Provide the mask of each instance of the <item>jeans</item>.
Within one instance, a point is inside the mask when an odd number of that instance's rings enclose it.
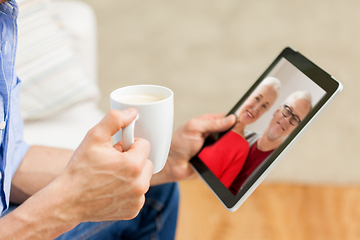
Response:
[[[169,183],[162,185],[151,187],[146,194],[146,198],[144,206],[136,218],[131,220],[121,221],[95,222],[85,222],[80,224],[73,229],[56,238],[56,240],[110,240],[114,239],[131,240],[171,240],[175,238],[175,234],[178,211],[179,196],[178,183]],[[16,208],[13,204],[5,214],[6,215]]]
[[[178,187],[177,183],[169,183],[167,184],[151,187],[146,194],[146,198],[145,205],[137,217],[131,220],[122,221],[100,222],[88,222],[82,223],[73,229],[57,238],[57,240],[78,240],[83,239],[102,240],[115,239],[138,240],[169,240],[174,239],[177,219],[179,196]]]

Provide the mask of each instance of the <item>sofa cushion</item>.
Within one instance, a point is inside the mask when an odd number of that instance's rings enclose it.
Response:
[[[16,61],[17,75],[22,81],[22,89],[20,97],[20,109],[24,120],[32,120],[50,117],[69,107],[81,102],[93,99],[98,99],[100,95],[96,81],[92,81],[79,62],[79,56],[75,49],[71,36],[63,27],[59,17],[51,8],[52,1],[40,0],[21,0],[19,4],[20,13],[18,21],[18,32],[19,36],[17,57]]]
[[[61,148],[75,150],[79,145],[88,131],[103,119],[104,114],[96,105],[94,102],[86,102],[84,103],[75,105],[75,106],[64,111],[60,114],[44,119],[40,119],[36,121],[30,121],[26,122],[24,132],[24,140],[30,145],[37,145]]]

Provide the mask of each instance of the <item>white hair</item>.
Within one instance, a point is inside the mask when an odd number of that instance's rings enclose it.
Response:
[[[304,99],[309,103],[310,109],[311,111],[312,107],[312,98],[311,93],[305,90],[299,91],[294,92],[288,96],[285,100],[283,104],[288,104],[296,99]]]
[[[274,77],[266,77],[258,86],[259,89],[262,86],[269,86],[273,88],[277,95],[278,96],[279,96],[281,87],[281,83],[280,80]]]

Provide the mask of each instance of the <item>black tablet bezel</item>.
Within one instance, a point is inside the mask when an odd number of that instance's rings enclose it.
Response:
[[[311,121],[313,117],[317,115],[333,96],[342,89],[342,85],[330,75],[316,65],[300,53],[289,47],[286,47],[280,54],[239,101],[231,110],[228,114],[233,114],[246,99],[283,57],[304,74],[326,92],[325,94],[301,122],[299,125],[269,157],[261,164],[257,168],[245,182],[241,188],[237,195],[232,194],[206,166],[196,155],[190,162],[194,169],[203,179],[228,210],[232,209],[246,194],[250,189],[264,173],[274,162],[296,137]]]

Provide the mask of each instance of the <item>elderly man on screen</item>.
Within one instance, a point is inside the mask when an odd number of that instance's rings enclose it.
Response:
[[[246,137],[247,141],[249,142],[250,148],[249,154],[243,167],[229,188],[229,189],[233,194],[237,194],[244,182],[257,167],[273,152],[298,125],[305,116],[309,113],[312,108],[311,104],[312,100],[311,94],[307,91],[297,91],[288,96],[288,97],[280,107],[275,111],[268,127],[261,135],[254,132],[247,132]]]

